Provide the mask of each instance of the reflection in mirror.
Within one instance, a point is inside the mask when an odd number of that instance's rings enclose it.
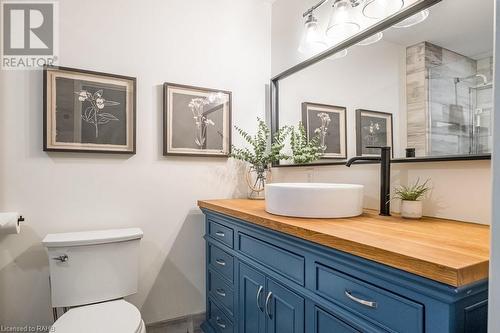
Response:
[[[401,10],[405,9],[418,2],[418,0],[318,0],[314,6],[308,9],[303,13],[304,23],[303,35],[299,44],[298,51],[308,57],[312,56],[326,50],[331,47],[362,31],[366,30],[382,20]],[[422,22],[429,16],[429,10],[424,10],[401,22],[396,26],[399,28],[406,28]],[[378,41],[383,37],[383,33],[380,32],[357,45],[368,45]],[[341,54],[346,55],[345,51]]]
[[[323,158],[319,162],[331,162],[358,155],[372,155],[378,152],[366,147],[387,145],[393,147],[394,158],[485,154],[490,153],[492,144],[492,109],[493,30],[494,0],[475,1],[472,7],[470,0],[445,0],[424,11],[416,14],[344,51],[331,56],[279,81],[279,126],[303,124],[309,137],[318,136],[324,150]]]

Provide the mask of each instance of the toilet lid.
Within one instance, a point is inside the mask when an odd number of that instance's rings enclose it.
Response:
[[[73,308],[68,311],[57,320],[52,327],[54,332],[61,333],[87,333],[91,332],[96,333],[136,333],[141,332],[142,326],[142,321],[140,312],[135,306],[123,300],[117,300],[102,303]]]

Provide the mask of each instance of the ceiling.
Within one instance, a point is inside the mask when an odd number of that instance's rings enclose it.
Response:
[[[430,15],[427,20],[420,24],[407,29],[397,29],[391,28],[384,32],[384,39],[388,41],[407,46],[413,45],[423,41],[427,41],[469,57],[477,59],[491,55],[493,51],[494,29],[494,0],[445,0],[430,8]]]

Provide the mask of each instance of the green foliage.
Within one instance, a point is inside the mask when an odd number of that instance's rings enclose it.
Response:
[[[305,164],[313,162],[319,159],[323,154],[323,149],[321,148],[319,136],[317,135],[308,140],[307,136],[306,131],[301,121],[298,126],[297,131],[292,125],[291,132],[291,136],[290,143],[291,145],[293,162],[296,164]]]
[[[287,125],[279,129],[274,135],[271,143],[269,144],[270,130],[264,121],[257,117],[258,125],[258,130],[256,134],[252,136],[240,128],[235,126],[236,131],[252,146],[252,149],[246,148],[238,148],[232,145],[232,150],[231,157],[240,160],[248,162],[258,169],[264,170],[269,164],[291,158],[281,152],[285,145],[285,140],[291,130]]]
[[[429,178],[424,183],[420,184],[420,179],[416,179],[418,180],[412,185],[407,186],[403,185],[398,186],[395,190],[395,195],[394,193],[393,199],[399,199],[407,201],[417,201],[424,198],[424,196],[432,189],[428,186]]]

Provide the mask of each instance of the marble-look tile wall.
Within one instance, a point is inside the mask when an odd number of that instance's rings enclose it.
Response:
[[[427,150],[427,140],[425,139],[428,127],[427,120],[427,101],[426,70],[426,43],[421,43],[407,48],[406,61],[406,83],[407,117],[407,146],[416,149],[417,156],[422,156],[426,154]]]
[[[407,87],[407,134],[408,146],[416,149],[417,156],[445,155],[456,154],[467,154],[472,152],[471,138],[472,128],[472,103],[477,101],[471,98],[470,88],[477,84],[476,79],[459,79],[471,76],[483,71],[491,78],[492,61],[488,58],[483,61],[477,61],[428,42],[423,42],[407,48],[407,65],[406,69]]]

